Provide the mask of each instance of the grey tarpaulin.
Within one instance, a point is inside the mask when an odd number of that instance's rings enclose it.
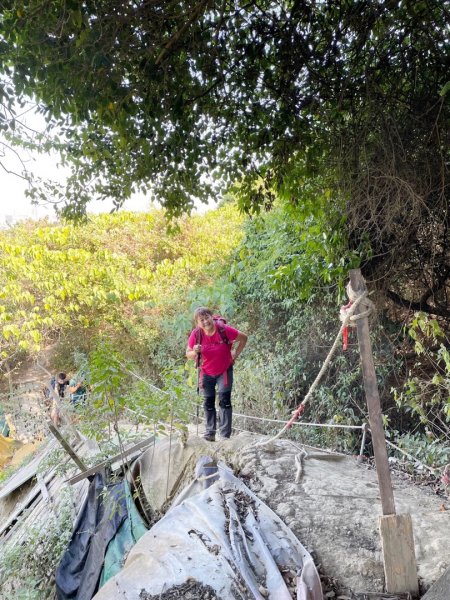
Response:
[[[197,479],[181,492],[166,515],[141,538],[131,551],[122,571],[106,583],[96,595],[94,600],[137,600],[143,597],[165,598],[164,593],[189,581],[212,589],[219,599],[292,600],[292,591],[288,588],[282,573],[290,572],[297,575],[295,593],[297,600],[322,600],[321,583],[312,558],[286,525],[236,477],[224,463],[218,463],[218,479],[204,489],[215,477],[204,479],[198,475],[208,472],[201,468],[212,459],[202,457],[197,467]]]

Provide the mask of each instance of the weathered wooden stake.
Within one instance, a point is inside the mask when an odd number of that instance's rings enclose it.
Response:
[[[410,592],[413,597],[418,596],[418,583],[414,541],[411,516],[407,514],[395,515],[381,516],[379,519],[379,527],[381,538],[383,556],[386,587],[386,591],[390,593],[406,592]]]
[[[360,353],[365,392],[369,415],[371,434],[373,444],[376,468],[379,484],[383,515],[395,514],[395,506],[384,431],[383,426],[380,402],[374,365],[369,331],[368,316],[356,320],[356,324]],[[367,291],[364,280],[359,269],[352,269],[350,273],[350,281],[352,289],[357,295]],[[355,312],[355,316],[364,311],[363,302],[361,302]]]
[[[361,360],[364,385],[369,415],[369,419],[383,514],[380,518],[379,523],[383,554],[386,588],[388,593],[409,592],[415,597],[418,593],[418,584],[413,533],[410,515],[396,515],[392,483],[390,474],[380,401],[369,333],[368,316],[356,320],[356,324]],[[354,269],[349,272],[352,291],[357,295],[367,291],[360,269]],[[365,309],[363,300],[356,309],[355,315],[362,313]]]
[[[49,419],[47,424],[51,432],[61,445],[68,454],[77,465],[81,471],[86,471],[87,467],[78,456],[70,445],[65,439],[60,432]]]
[[[134,453],[147,447],[151,444],[155,442],[155,436],[152,436],[115,455],[72,477],[65,482],[73,485],[81,480],[102,470],[108,465],[113,463],[118,460],[122,460],[129,455]]]

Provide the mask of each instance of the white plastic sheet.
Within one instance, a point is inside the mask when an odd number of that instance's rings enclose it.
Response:
[[[293,600],[323,600],[320,578],[310,555],[285,524],[239,480],[225,464],[219,462],[217,476],[211,476],[211,467],[204,467],[211,459],[202,456],[197,466],[197,479],[180,494],[164,517],[142,537],[130,553],[123,570],[106,584],[95,596],[95,600],[131,600],[152,595],[164,599],[164,593],[175,587],[194,580],[214,591],[218,599]],[[296,589],[292,589],[284,580],[287,573],[296,574]]]

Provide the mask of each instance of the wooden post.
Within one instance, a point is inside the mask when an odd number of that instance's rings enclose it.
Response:
[[[373,444],[377,475],[379,484],[383,515],[390,515],[396,512],[386,446],[378,389],[369,332],[368,316],[356,320],[357,331],[365,392],[369,415],[371,434]],[[359,269],[350,270],[351,289],[358,295],[367,291],[364,280]],[[361,302],[355,311],[355,315],[365,311],[361,305],[365,302]]]
[[[392,483],[389,467],[380,402],[369,332],[368,316],[356,320],[356,324],[361,360],[364,385],[369,415],[369,419],[383,514],[379,520],[379,526],[382,544],[386,589],[388,593],[409,592],[414,597],[418,595],[418,584],[413,535],[411,519],[410,515],[396,515]],[[360,269],[352,269],[350,273],[350,281],[352,290],[357,296],[367,291]],[[364,299],[355,310],[355,316],[365,311]]]
[[[78,474],[65,481],[73,485],[85,478],[102,470],[108,465],[112,466],[114,462],[121,460],[149,446],[150,444],[155,442],[155,436],[152,436],[124,450],[120,453],[113,456]]]
[[[397,515],[381,516],[379,519],[379,528],[381,537],[386,587],[388,593],[410,592],[413,597],[418,596],[418,583],[414,541],[411,516],[407,514]]]
[[[71,458],[75,462],[82,472],[87,470],[87,467],[81,460],[69,444],[50,420],[46,422],[51,432]]]

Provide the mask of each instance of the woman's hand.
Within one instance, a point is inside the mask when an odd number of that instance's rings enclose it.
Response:
[[[242,332],[239,331],[238,335],[236,338],[235,342],[237,342],[237,346],[231,350],[231,354],[233,362],[233,364],[242,352],[247,342],[248,338],[248,336]]]
[[[189,359],[196,359],[196,358],[201,352],[201,346],[200,344],[196,344],[191,348],[187,347],[186,352],[186,357]]]

